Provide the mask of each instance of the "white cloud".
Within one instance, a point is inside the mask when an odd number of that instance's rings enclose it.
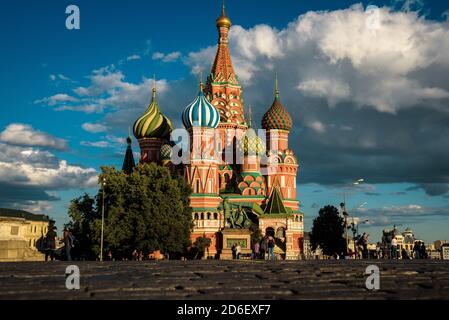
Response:
[[[260,25],[247,29],[237,25],[230,29],[230,47],[235,69],[243,85],[248,86],[277,72],[280,80],[286,80],[303,95],[327,100],[329,105],[334,106],[344,102],[351,102],[360,107],[370,107],[382,112],[394,113],[402,109],[412,107],[418,104],[425,104],[430,108],[445,108],[441,101],[449,99],[449,87],[441,75],[449,70],[449,27],[447,23],[423,19],[414,12],[395,12],[386,7],[378,9],[378,27],[374,28],[368,22],[372,18],[362,5],[355,5],[347,9],[322,12],[308,12],[290,23],[284,30],[278,30],[266,25]],[[210,65],[215,51],[214,47],[209,47],[196,52],[189,53],[186,62],[196,74],[199,69],[210,70]],[[440,75],[434,73],[434,77],[424,76],[436,70]],[[408,3],[404,8],[408,8],[412,5]]]
[[[174,52],[173,52],[166,54],[159,52],[157,52],[153,53],[152,58],[154,60],[161,60],[164,62],[174,62],[178,60],[181,56],[181,52],[177,51],[176,51]]]
[[[139,60],[142,58],[140,57],[142,56],[135,54],[132,55],[127,57],[126,60],[128,61]]]
[[[308,122],[308,126],[314,130],[319,133],[325,133],[326,131],[326,126],[321,122],[317,120],[316,120],[309,123]]]
[[[0,133],[0,141],[10,144],[22,146],[29,146],[44,147],[59,150],[63,150],[67,149],[67,142],[64,140],[50,135],[44,132],[36,130],[31,126],[26,124],[16,123],[8,125],[4,131]]]
[[[65,105],[59,106],[54,109],[56,111],[70,111],[81,112],[89,114],[96,113],[102,113],[105,107],[98,104],[86,104],[84,105],[69,106]]]
[[[105,141],[97,141],[93,142],[87,141],[82,141],[79,143],[83,146],[90,147],[103,148],[107,148],[111,146],[111,144],[109,142]]]
[[[64,104],[68,102],[76,102],[79,100],[78,99],[69,95],[64,93],[60,93],[49,97],[34,101],[35,104],[45,104],[49,106],[54,106],[58,104]]]
[[[82,126],[83,129],[88,132],[93,133],[98,133],[107,131],[107,127],[105,125],[97,123],[83,123]]]

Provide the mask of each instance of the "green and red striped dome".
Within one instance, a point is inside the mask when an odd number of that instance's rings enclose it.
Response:
[[[291,131],[292,127],[292,118],[288,112],[281,103],[279,97],[279,93],[276,87],[275,98],[272,105],[269,109],[264,115],[262,119],[262,128],[266,130],[270,130],[275,129],[282,130]]]

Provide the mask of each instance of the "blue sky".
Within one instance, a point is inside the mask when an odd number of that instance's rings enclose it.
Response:
[[[449,28],[446,15],[449,5],[444,1],[258,1],[227,0],[225,7],[235,26],[231,29],[231,44],[235,67],[244,87],[246,102],[254,105],[254,117],[257,122],[271,103],[274,72],[278,72],[283,102],[295,119],[291,145],[301,160],[298,190],[308,229],[319,208],[327,204],[338,205],[342,199],[342,191],[353,179],[366,178],[365,184],[347,189],[348,205],[356,216],[372,220],[372,226],[362,226],[378,241],[382,228],[391,228],[394,223],[412,227],[418,237],[428,241],[449,237],[448,154],[448,83],[449,70],[447,60],[437,54],[444,51]],[[0,13],[0,36],[3,45],[0,54],[0,151],[4,152],[0,160],[0,206],[40,210],[57,219],[59,225],[66,221],[66,208],[70,200],[86,191],[94,193],[93,173],[102,165],[120,165],[126,147],[123,140],[134,120],[145,108],[149,100],[152,75],[156,73],[160,90],[159,99],[162,109],[179,126],[181,110],[195,97],[200,70],[207,73],[212,61],[217,36],[215,22],[221,4],[217,1],[56,1],[3,1]],[[369,5],[377,5],[385,18],[395,22],[382,25],[382,35],[375,35],[376,45],[356,28],[352,28]],[[70,4],[78,5],[81,12],[81,30],[67,30],[65,8]],[[393,46],[407,37],[418,38],[405,52]],[[345,48],[338,46],[339,37],[349,33],[356,45]],[[81,94],[90,91],[98,90],[97,94]],[[356,208],[366,201],[364,209]],[[66,161],[68,167],[61,166],[61,161]],[[134,140],[134,152],[139,151]]]

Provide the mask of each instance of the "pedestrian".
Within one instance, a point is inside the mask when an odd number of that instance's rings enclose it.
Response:
[[[419,259],[421,258],[420,255],[420,244],[418,241],[414,243],[414,245],[413,250],[415,259]]]
[[[236,245],[234,242],[231,248],[232,254],[232,259],[236,259]]]
[[[44,240],[45,248],[45,261],[48,261],[49,256],[52,262],[54,259],[54,255],[56,247],[56,239],[57,235],[55,230],[57,229],[56,226],[51,226],[48,231],[46,235]]]
[[[427,255],[426,248],[424,242],[421,242],[420,251],[419,250],[421,258],[422,259],[427,259]]]
[[[391,259],[397,259],[397,249],[398,243],[396,237],[394,236],[391,242]]]
[[[236,253],[236,259],[240,259],[241,252],[242,248],[240,244],[240,243],[241,242],[237,243],[237,245],[235,249]]]
[[[71,251],[74,246],[74,237],[70,231],[69,229],[65,228],[64,231],[63,237],[63,241],[65,246],[65,250],[67,261],[72,261]]]
[[[265,259],[266,247],[266,243],[265,239],[262,239],[260,242],[259,251],[260,249],[259,258],[263,260]]]
[[[256,242],[253,247],[253,253],[254,251],[253,259],[259,259],[260,250],[260,246],[259,242]]]
[[[267,245],[268,249],[268,253],[269,259],[274,261],[275,259],[274,249],[275,247],[275,242],[274,238],[270,235],[268,238],[268,242]]]

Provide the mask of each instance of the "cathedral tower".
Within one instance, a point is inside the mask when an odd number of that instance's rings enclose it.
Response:
[[[295,211],[299,211],[299,203],[296,199],[296,179],[298,167],[298,162],[294,153],[288,145],[289,134],[292,128],[292,118],[281,102],[279,97],[278,82],[276,78],[275,98],[270,108],[264,115],[262,121],[262,126],[266,131],[268,156],[267,169],[267,194],[271,194],[273,186],[277,183],[279,185],[285,205]]]
[[[192,208],[195,227],[192,233],[192,243],[197,238],[201,236],[210,238],[212,242],[209,253],[212,257],[216,252],[217,242],[217,232],[223,225],[223,217],[218,211],[218,207],[222,200],[219,194],[219,174],[218,167],[219,161],[216,150],[215,139],[215,132],[220,120],[218,110],[208,101],[203,92],[203,85],[201,82],[199,94],[194,101],[187,106],[183,112],[182,119],[184,126],[188,130],[190,139],[190,152],[189,163],[185,165],[185,171],[186,179],[191,186],[192,190],[192,194],[190,197],[190,205]]]
[[[142,116],[137,119],[133,127],[133,132],[140,145],[141,153],[140,162],[153,162],[160,163],[161,161],[160,150],[163,145],[170,140],[170,135],[173,130],[172,122],[161,112],[156,99],[156,80],[154,80],[154,85],[152,91],[152,99],[149,106]]]

